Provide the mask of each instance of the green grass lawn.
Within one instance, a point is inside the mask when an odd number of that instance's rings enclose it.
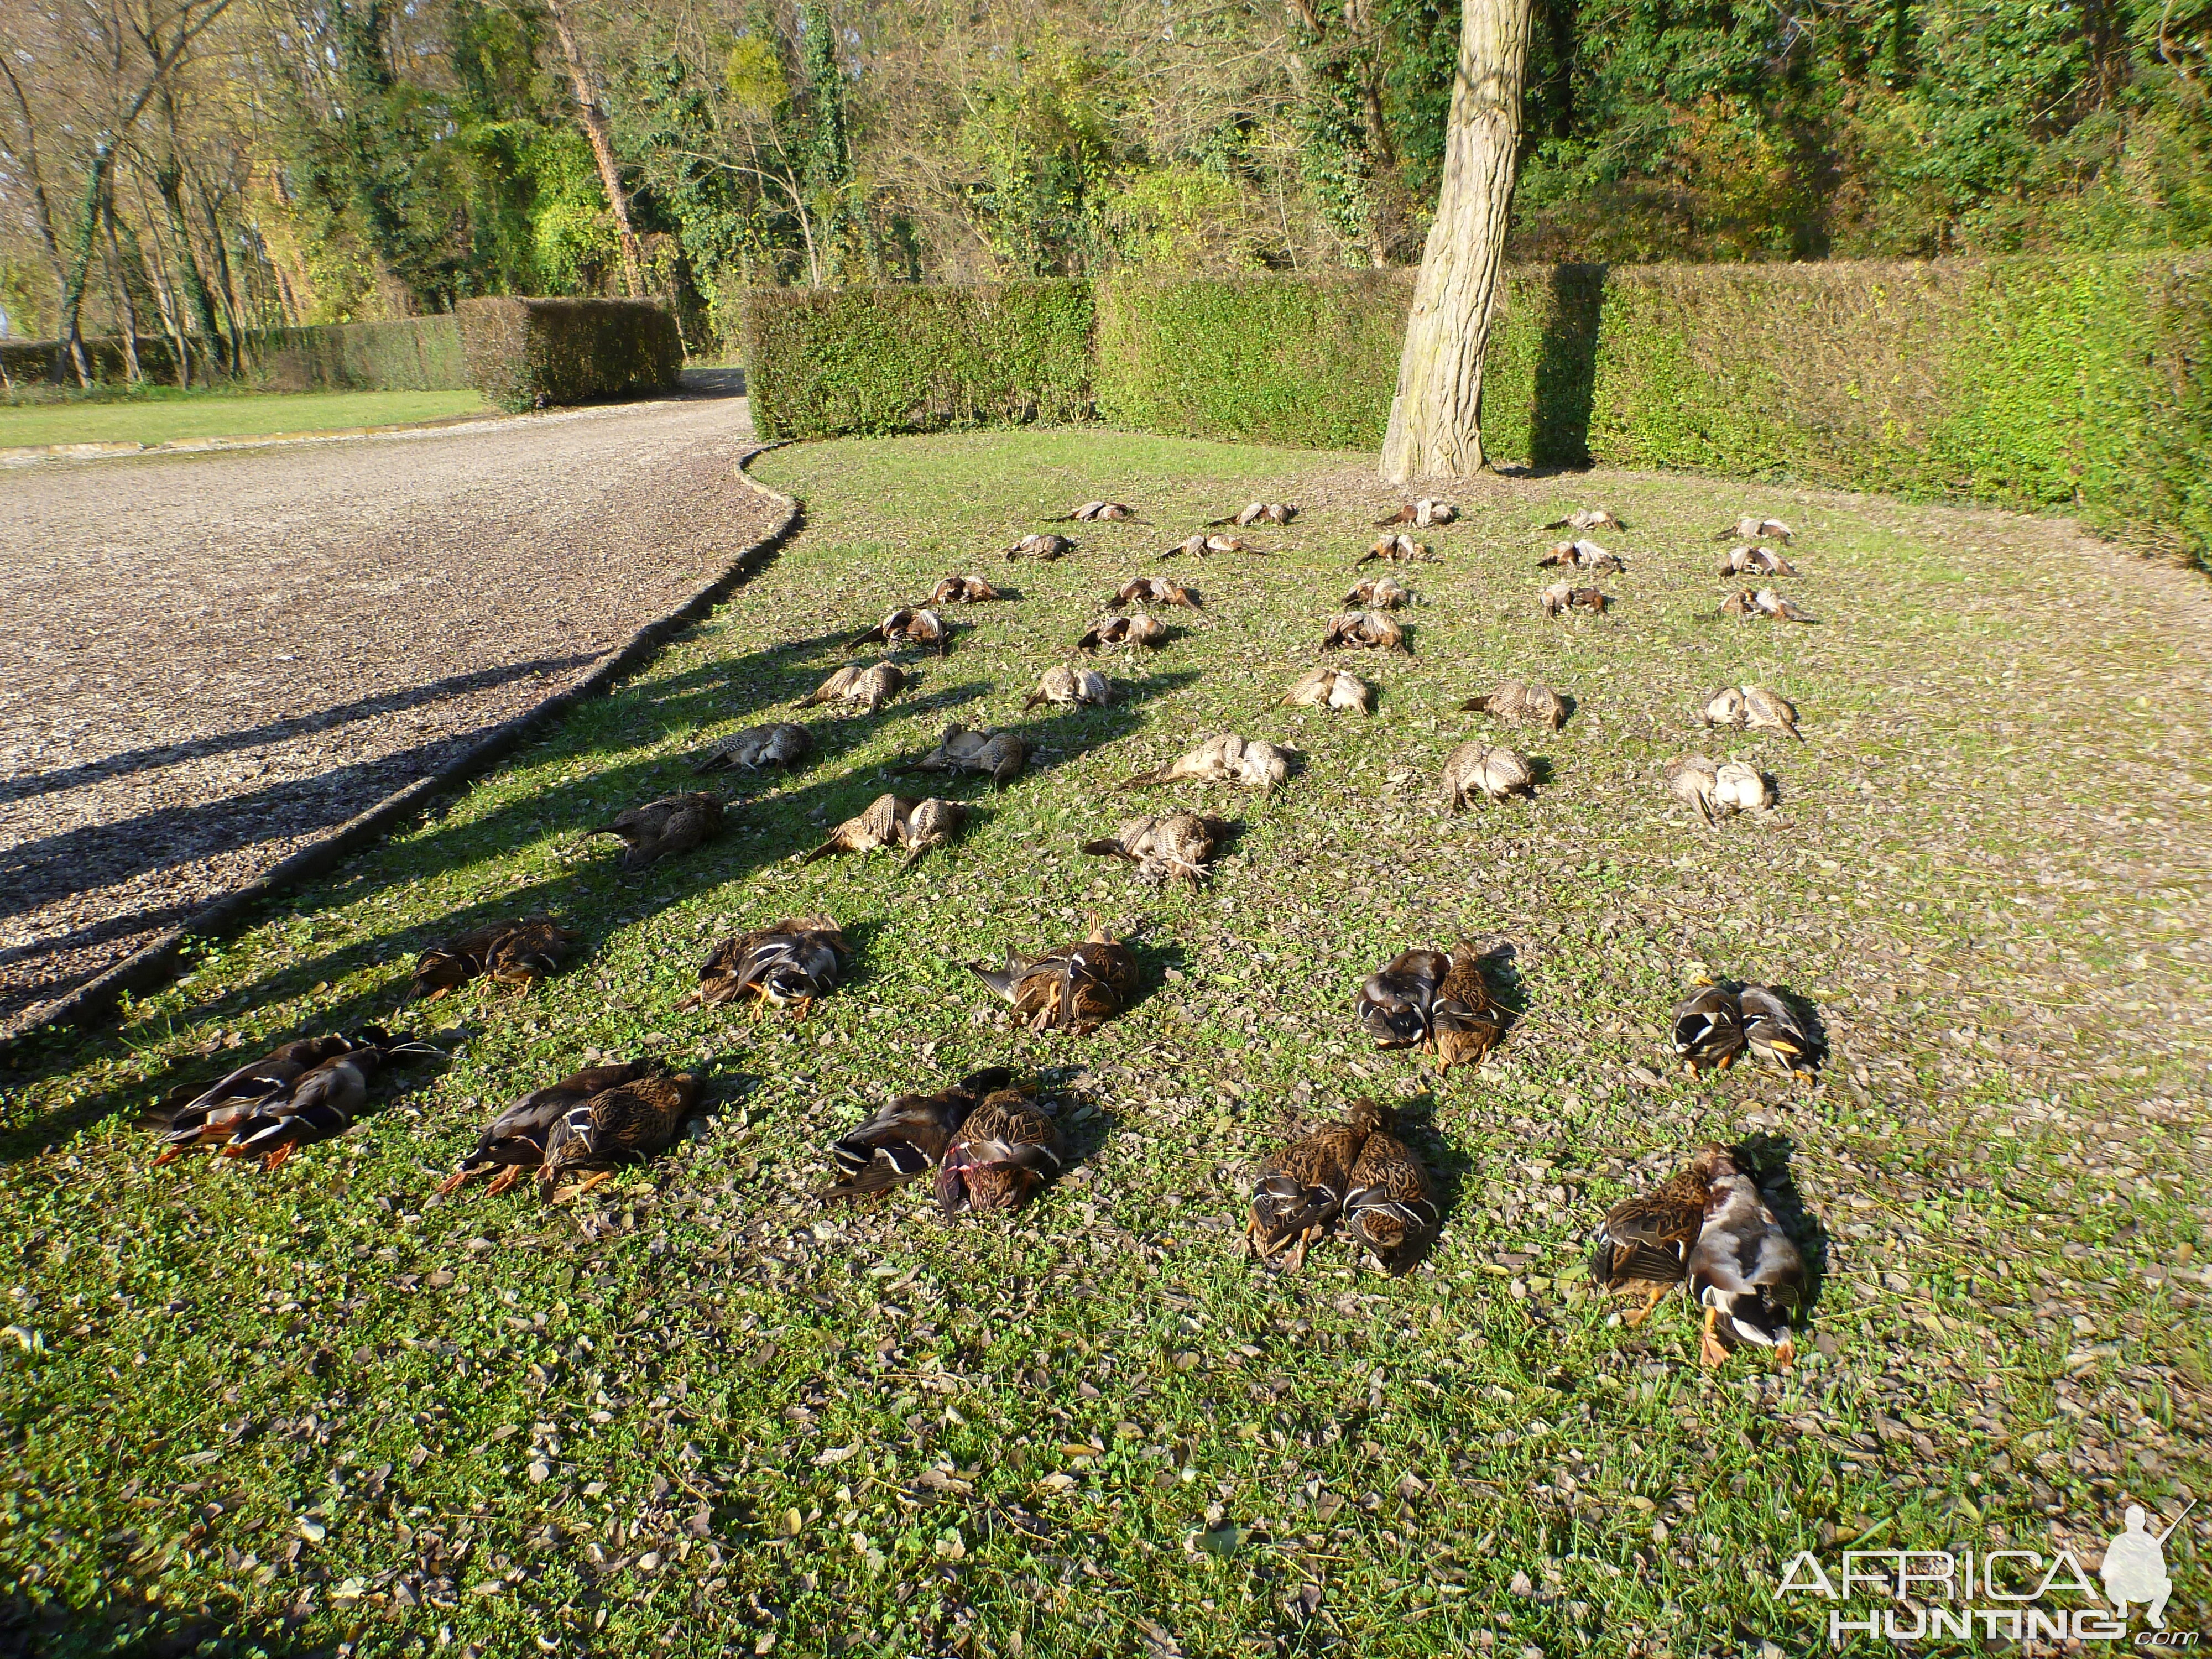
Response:
[[[127,398],[0,405],[0,448],[55,444],[125,442],[155,444],[176,440],[250,437],[414,422],[493,411],[479,392],[464,390],[290,393],[155,392]]]
[[[1272,706],[1312,654],[1387,495],[1357,459],[1088,432],[801,445],[757,465],[807,504],[807,528],[706,624],[446,808],[204,952],[110,1036],[51,1042],[0,1077],[1,1323],[0,1547],[19,1626],[43,1652],[463,1653],[1680,1656],[1814,1650],[1828,1604],[1772,1594],[1790,1558],[1847,1546],[2100,1550],[2131,1500],[2169,1521],[2207,1478],[2207,958],[2212,764],[2202,722],[2166,714],[2203,677],[2203,593],[2027,521],[1658,477],[1483,483],[1409,581],[1415,657],[1352,663],[1382,688],[1372,720]],[[453,1061],[410,1071],[351,1133],[265,1175],[198,1158],[154,1170],[146,1109],[281,1040],[392,1013],[415,951],[465,925],[544,908],[581,933],[573,965],[526,996],[477,988],[420,1016],[467,1029]],[[1709,1136],[1754,1140],[1795,1187],[1820,1282],[1793,1371],[1750,1353],[1708,1375],[1679,1301],[1632,1333],[1589,1296],[1580,1265],[1595,1218]],[[1079,1163],[1012,1218],[945,1223],[919,1188],[869,1211],[823,1209],[826,1144],[889,1095],[999,1062],[1035,1070],[1072,1122]],[[1012,580],[1019,602],[963,609],[953,650],[878,717],[807,714],[821,746],[796,776],[749,779],[723,840],[633,876],[587,826],[692,781],[686,757],[713,737],[784,713],[840,661],[839,641],[954,570]],[[1446,1231],[1422,1267],[1389,1279],[1330,1243],[1295,1276],[1239,1258],[1247,1168],[1292,1127],[1370,1091],[1398,1105],[1442,1180]],[[704,1132],[572,1208],[430,1193],[497,1105],[601,1054],[660,1055],[712,1074]],[[1155,893],[1077,848],[1121,814],[1111,782],[1226,728],[1293,745],[1304,768],[1276,798],[1159,791],[1243,825],[1204,891]],[[1262,495],[1307,503],[1277,556],[1179,562],[1206,602],[1156,656],[1103,662],[1120,696],[1108,709],[1023,715],[1020,700],[1117,586],[1196,523]],[[1522,1017],[1486,1066],[1448,1078],[1363,1041],[1351,1015],[1359,979],[1401,947],[1509,939]],[[956,719],[1019,726],[1040,754],[1003,794],[955,782],[976,816],[948,852],[793,863]],[[1817,1006],[1832,1053],[1810,1091],[1755,1072],[1666,1076],[1665,1018],[1692,963],[1785,985]],[[1085,1040],[1015,1031],[963,963],[1063,941],[1095,909],[1135,935],[1146,990],[1130,1013]],[[677,1007],[712,940],[744,926],[827,909],[860,945],[854,972],[805,1023]],[[1488,723],[1457,704],[1508,673],[1548,679],[1579,702],[1564,732],[1516,739],[1543,763],[1535,801],[1440,817],[1433,783],[1444,754]],[[1809,629],[1721,620],[1708,531],[1749,508],[1795,520]],[[1532,525],[1596,499],[1632,523],[1604,617],[1544,621]],[[1662,763],[1686,749],[1758,758],[1781,784],[1772,820],[1694,828],[1659,787]],[[1706,734],[1692,714],[1717,686],[1753,679],[1796,699],[1806,743]],[[1139,503],[1151,526],[1079,526],[1081,551],[1048,567],[996,556],[1042,515],[1099,494]],[[2178,1629],[2212,1613],[2201,1509],[2167,1543]]]

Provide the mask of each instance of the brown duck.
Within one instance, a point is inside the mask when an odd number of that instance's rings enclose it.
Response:
[[[892,646],[913,644],[932,648],[940,657],[947,653],[951,629],[949,625],[931,609],[903,606],[894,609],[876,627],[853,636],[844,648],[854,651],[869,643]]]
[[[473,979],[488,976],[496,982],[523,988],[556,971],[567,950],[576,936],[549,915],[538,915],[512,921],[494,921],[422,951],[413,969],[411,995],[433,1002]]]
[[[1046,672],[1024,703],[1024,712],[1041,703],[1055,706],[1105,706],[1112,701],[1110,682],[1097,671],[1069,665],[1057,665]]]
[[[649,1067],[639,1062],[624,1062],[586,1067],[550,1085],[526,1093],[506,1107],[481,1133],[476,1147],[459,1162],[453,1172],[435,1190],[440,1196],[450,1195],[476,1176],[496,1170],[479,1194],[487,1198],[505,1191],[544,1164],[547,1142],[556,1123],[574,1109],[600,1092],[647,1076]]]
[[[1407,1271],[1436,1238],[1441,1225],[1431,1176],[1422,1160],[1390,1128],[1378,1128],[1366,1137],[1351,1171],[1341,1218],[1346,1233],[1371,1251],[1389,1273]]]
[[[1322,648],[1326,651],[1347,648],[1395,651],[1411,656],[1403,627],[1387,611],[1364,611],[1343,612],[1328,623]]]
[[[1055,533],[1033,533],[1021,538],[1006,550],[1005,556],[1010,561],[1032,559],[1042,562],[1054,562],[1073,551],[1076,544],[1069,538]]]
[[[705,1006],[720,1006],[746,997],[757,999],[753,1006],[789,1008],[794,1018],[805,1018],[815,1002],[836,987],[853,950],[844,940],[839,924],[825,914],[785,919],[718,943],[701,966],[697,990],[685,1001]]]
[[[1756,1182],[1729,1152],[1715,1157],[1703,1223],[1685,1267],[1689,1292],[1705,1310],[1700,1361],[1710,1368],[1723,1364],[1731,1347],[1740,1344],[1771,1348],[1784,1370],[1794,1362],[1793,1318],[1804,1304],[1808,1272],[1802,1254],[1761,1195]]]
[[[1461,705],[1463,711],[1482,712],[1509,721],[1541,726],[1555,732],[1563,726],[1570,714],[1565,698],[1547,684],[1508,679],[1486,696],[1470,699]]]
[[[1123,820],[1114,836],[1085,842],[1081,850],[1090,855],[1118,857],[1137,865],[1139,878],[1156,884],[1179,878],[1196,890],[1218,839],[1231,826],[1224,821],[1181,811],[1158,817],[1139,817]]]
[[[812,751],[813,739],[805,725],[786,721],[750,727],[715,742],[694,764],[694,772],[702,775],[718,770],[757,770],[766,766],[794,767]]]
[[[1299,678],[1280,700],[1280,704],[1338,710],[1356,708],[1364,714],[1373,713],[1374,689],[1348,672],[1324,665],[1313,668]]]
[[[618,814],[614,820],[588,833],[615,836],[626,842],[623,866],[634,868],[691,850],[720,831],[724,817],[723,802],[711,793],[696,792],[660,798]]]
[[[1799,573],[1793,563],[1778,550],[1762,546],[1739,545],[1722,554],[1717,564],[1717,574],[1723,577],[1750,575],[1796,576]]]
[[[909,849],[905,863],[910,866],[933,848],[945,845],[965,825],[966,809],[958,804],[936,798],[916,799],[886,793],[878,797],[861,813],[836,827],[827,840],[801,858],[803,865],[842,853],[866,852],[898,846]]]
[[[1587,538],[1556,543],[1538,562],[1539,567],[1563,567],[1593,572],[1622,572],[1627,568],[1620,556]]]
[[[1297,504],[1254,501],[1233,514],[1209,521],[1209,527],[1235,526],[1246,527],[1263,522],[1279,526],[1287,526],[1297,516],[1299,509]]]
[[[1731,540],[1754,544],[1768,540],[1778,541],[1786,545],[1794,541],[1794,533],[1789,526],[1776,519],[1747,514],[1739,518],[1733,525],[1715,532],[1711,539],[1717,541]]]
[[[613,1177],[619,1169],[663,1152],[672,1144],[684,1122],[698,1110],[699,1081],[694,1075],[651,1073],[595,1093],[556,1120],[548,1134],[544,1158],[537,1174],[541,1194],[549,1200],[577,1197]],[[566,1194],[556,1193],[562,1178],[589,1170],[586,1178]]]
[[[1493,997],[1487,977],[1488,965],[1497,959],[1497,951],[1482,951],[1463,940],[1449,952],[1449,965],[1437,986],[1429,1009],[1428,1047],[1437,1055],[1439,1073],[1448,1072],[1452,1065],[1479,1064],[1503,1036],[1508,1023],[1507,1014]]]
[[[1011,597],[1008,593],[997,588],[980,575],[955,574],[942,579],[933,591],[929,602],[931,606],[957,604],[972,604],[1002,600]]]
[[[879,1195],[933,1171],[967,1119],[984,1097],[1012,1084],[1012,1074],[1003,1067],[977,1071],[933,1095],[900,1095],[834,1145],[830,1153],[839,1170],[839,1179],[817,1194],[819,1200],[855,1200]]]
[[[1133,604],[1172,605],[1194,609],[1203,608],[1200,593],[1167,577],[1136,577],[1122,584],[1105,607],[1114,611]]]
[[[1379,538],[1355,562],[1356,568],[1371,562],[1381,561],[1396,563],[1430,562],[1439,562],[1426,544],[1417,541],[1409,535],[1401,533]]]
[[[970,964],[970,971],[1010,1002],[1015,1014],[1036,1031],[1054,1027],[1077,1036],[1085,1035],[1126,1008],[1138,989],[1139,975],[1135,960],[1127,947],[1107,933],[1095,915],[1087,939],[1054,950],[1024,963],[1010,952],[1003,970]]]
[[[1388,574],[1363,579],[1345,595],[1342,603],[1346,609],[1394,610],[1410,603],[1414,594]]]
[[[990,1091],[966,1115],[938,1164],[933,1186],[941,1210],[947,1218],[963,1213],[985,1213],[1014,1210],[1060,1171],[1066,1152],[1058,1123],[1027,1090],[1009,1086]]]
[[[1458,517],[1456,507],[1449,502],[1427,498],[1402,506],[1394,513],[1374,522],[1376,528],[1407,524],[1419,527],[1448,525]]]
[[[1526,757],[1509,747],[1491,745],[1476,739],[1462,744],[1447,757],[1441,781],[1444,804],[1453,812],[1481,799],[1501,802],[1516,794],[1534,797],[1534,770]]]
[[[1818,621],[1773,588],[1745,588],[1730,596],[1721,606],[1722,615],[1741,618],[1755,617],[1811,624]]]
[[[1546,531],[1571,529],[1585,535],[1600,530],[1625,532],[1630,527],[1612,512],[1602,508],[1583,508],[1538,527]]]
[[[1395,1125],[1390,1109],[1364,1098],[1352,1103],[1344,1120],[1329,1122],[1296,1139],[1259,1164],[1249,1213],[1245,1247],[1259,1260],[1267,1261],[1288,1247],[1292,1252],[1288,1266],[1294,1270],[1302,1267],[1310,1244],[1323,1237],[1339,1216],[1351,1187],[1352,1169],[1369,1135]]]
[[[1723,1150],[1716,1144],[1702,1146],[1687,1165],[1654,1189],[1626,1198],[1608,1211],[1595,1234],[1589,1267],[1592,1279],[1611,1296],[1642,1296],[1642,1304],[1622,1316],[1632,1329],[1642,1324],[1664,1297],[1683,1283],[1689,1255],[1701,1230],[1712,1176]]]
[[[908,769],[935,772],[973,771],[990,776],[995,788],[1002,789],[1022,769],[1029,753],[1022,738],[1009,732],[973,730],[956,722],[947,726],[937,746],[923,757],[908,763]]]
[[[1248,740],[1232,732],[1211,737],[1197,748],[1160,768],[1130,776],[1116,787],[1123,789],[1186,781],[1231,784],[1270,791],[1287,780],[1291,752],[1263,740]]]
[[[802,702],[808,705],[842,701],[862,705],[872,714],[904,689],[908,677],[896,665],[886,661],[867,667],[854,665],[841,668]]]
[[[199,1094],[170,1108],[155,1167],[174,1161],[191,1147],[228,1140],[243,1122],[289,1096],[297,1081],[325,1063],[350,1052],[390,1040],[381,1028],[368,1027],[360,1034],[334,1034],[289,1042],[254,1062],[238,1067]]]
[[[1577,587],[1570,581],[1562,580],[1546,587],[1539,596],[1540,605],[1547,617],[1556,617],[1576,610],[1583,610],[1602,615],[1612,600],[1596,586]]]
[[[1144,522],[1138,515],[1136,510],[1127,504],[1108,501],[1090,501],[1047,522],[1078,521],[1082,522]]]
[[[1116,645],[1158,649],[1168,641],[1169,630],[1165,623],[1145,613],[1131,615],[1113,615],[1095,621],[1078,641],[1079,648],[1091,650]]]

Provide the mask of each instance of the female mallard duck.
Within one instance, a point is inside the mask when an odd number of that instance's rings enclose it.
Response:
[[[1533,769],[1526,757],[1510,748],[1470,740],[1456,747],[1447,758],[1442,777],[1443,797],[1447,811],[1455,811],[1480,798],[1501,802],[1517,793],[1533,797],[1534,779]]]
[[[941,1157],[934,1178],[934,1190],[943,1213],[948,1218],[963,1213],[986,1213],[1015,1209],[1060,1171],[1066,1151],[1058,1123],[1026,1089],[1007,1086],[990,1091],[966,1115]]]
[[[343,1054],[391,1040],[380,1028],[370,1026],[356,1036],[335,1034],[289,1042],[256,1061],[236,1068],[194,1097],[171,1109],[161,1142],[163,1149],[154,1161],[155,1167],[175,1160],[191,1146],[229,1139],[240,1124],[289,1094],[301,1077]]]
[[[908,678],[898,666],[887,661],[866,668],[855,665],[841,668],[802,702],[808,705],[843,701],[861,705],[871,714],[876,713],[903,689]]]
[[[1441,1227],[1431,1175],[1419,1158],[1390,1128],[1379,1127],[1367,1136],[1352,1168],[1341,1218],[1345,1232],[1370,1250],[1387,1273],[1406,1272],[1434,1241]]]
[[[1795,1361],[1790,1319],[1803,1305],[1808,1274],[1802,1254],[1762,1198],[1755,1182],[1726,1152],[1715,1156],[1701,1229],[1686,1264],[1689,1291],[1705,1313],[1700,1356],[1707,1368],[1723,1364],[1732,1345],[1740,1342],[1772,1349],[1785,1370]]]
[[[766,766],[793,767],[812,751],[812,738],[805,726],[787,721],[747,728],[717,742],[694,764],[693,772],[702,775],[720,769],[755,770]]]
[[[1458,517],[1457,510],[1454,505],[1446,501],[1427,498],[1421,498],[1374,522],[1376,528],[1401,524],[1409,524],[1418,527],[1448,525]]]
[[[1625,532],[1630,527],[1612,512],[1602,508],[1583,508],[1538,527],[1547,532],[1571,528],[1582,535],[1601,530]]]
[[[1233,514],[1209,521],[1209,527],[1237,526],[1246,527],[1262,522],[1279,526],[1287,526],[1297,516],[1299,509],[1297,504],[1254,501]]]
[[[1137,865],[1139,878],[1156,884],[1176,879],[1186,880],[1194,890],[1198,888],[1218,837],[1230,827],[1225,822],[1181,810],[1164,816],[1132,817],[1122,822],[1115,836],[1084,842],[1081,850],[1090,855],[1120,857]]]
[[[1403,627],[1388,611],[1346,611],[1330,620],[1322,647],[1325,652],[1345,648],[1396,651],[1411,656]]]
[[[1426,544],[1417,541],[1411,536],[1401,533],[1378,538],[1364,555],[1355,562],[1355,568],[1376,561],[1384,561],[1395,563],[1431,562],[1439,562]]]
[[[1723,554],[1717,562],[1716,574],[1724,578],[1747,575],[1796,576],[1800,573],[1789,558],[1778,550],[1763,546],[1739,545]]]
[[[1105,677],[1094,670],[1062,663],[1047,670],[1024,704],[1024,713],[1039,703],[1057,706],[1105,706],[1112,701],[1111,685]]]
[[[792,1008],[794,1018],[805,1018],[815,1001],[836,988],[852,951],[834,920],[824,914],[786,919],[719,943],[699,969],[699,986],[691,1000],[704,1006],[723,1006],[746,995],[758,999],[758,1005]]]
[[[1142,605],[1153,604],[1194,609],[1203,608],[1200,593],[1167,577],[1139,577],[1124,582],[1105,605],[1108,610],[1118,610],[1133,604]]]
[[[1740,590],[1723,604],[1721,614],[1741,618],[1757,617],[1810,624],[1818,621],[1772,588],[1747,589]]]
[[[1022,537],[1006,550],[1005,556],[1009,561],[1028,558],[1045,562],[1055,561],[1073,550],[1075,544],[1069,538],[1054,533],[1035,533]]]
[[[1705,1067],[1726,1070],[1746,1045],[1742,1011],[1737,994],[1722,986],[1700,980],[1675,1007],[1672,1016],[1672,1042],[1675,1054],[1683,1060],[1686,1070],[1694,1074]]]
[[[1357,708],[1364,714],[1373,713],[1374,688],[1347,672],[1324,665],[1308,670],[1279,700],[1282,705],[1322,708],[1334,710]]]
[[[1770,987],[1747,983],[1738,994],[1745,1042],[1754,1058],[1776,1065],[1787,1076],[1810,1080],[1814,1072],[1816,1043],[1800,1015]]]
[[[979,575],[955,574],[942,579],[933,590],[929,603],[932,607],[953,604],[972,604],[1001,600],[1010,596]]]
[[[1584,538],[1557,543],[1537,562],[1539,567],[1565,567],[1587,571],[1622,573],[1626,568],[1626,561],[1594,542]]]
[[[617,836],[627,844],[623,866],[632,869],[693,849],[720,831],[724,822],[723,801],[709,792],[694,792],[660,798],[618,814],[615,819],[587,833]]]
[[[1492,994],[1486,974],[1486,966],[1498,956],[1497,950],[1481,951],[1462,941],[1449,954],[1448,969],[1437,984],[1429,1010],[1429,1045],[1437,1055],[1440,1074],[1455,1064],[1480,1063],[1504,1035],[1508,1016]]]
[[[1689,1255],[1701,1231],[1712,1176],[1723,1152],[1717,1144],[1701,1146],[1687,1166],[1650,1191],[1628,1197],[1609,1209],[1595,1234],[1589,1270],[1593,1279],[1611,1296],[1642,1294],[1644,1304],[1622,1317],[1630,1328],[1639,1327],[1668,1293],[1683,1282]]]
[[[1595,586],[1576,587],[1571,580],[1562,580],[1546,587],[1539,596],[1540,607],[1547,617],[1554,618],[1576,610],[1583,610],[1602,615],[1612,601],[1609,597]]]
[[[836,826],[827,840],[799,860],[805,865],[839,854],[872,851],[896,846],[909,849],[905,863],[910,866],[933,848],[945,845],[964,826],[967,809],[960,805],[936,798],[918,800],[887,793],[878,797],[862,812]]]
[[[939,1162],[966,1120],[983,1097],[1012,1085],[1012,1074],[1003,1067],[981,1069],[933,1095],[900,1095],[833,1145],[832,1156],[840,1170],[837,1181],[817,1194],[821,1200],[874,1197],[931,1172]]]
[[[1747,514],[1739,518],[1734,524],[1713,533],[1712,539],[1716,541],[1730,540],[1755,543],[1768,540],[1778,541],[1787,546],[1794,540],[1794,533],[1788,525],[1774,518]]]
[[[1135,509],[1123,503],[1108,501],[1092,501],[1085,502],[1066,513],[1044,522],[1123,522],[1143,523]]]
[[[648,1070],[642,1063],[625,1062],[586,1067],[554,1084],[525,1094],[504,1109],[481,1133],[475,1149],[459,1162],[453,1172],[435,1190],[441,1197],[452,1194],[475,1176],[490,1169],[498,1171],[480,1194],[487,1198],[505,1191],[544,1164],[546,1143],[555,1124],[574,1109],[602,1091],[635,1080]]]
[[[511,921],[495,921],[471,930],[422,952],[412,970],[410,995],[433,1002],[477,977],[489,977],[498,983],[526,988],[538,979],[556,972],[566,950],[576,937],[549,915],[539,915]]]
[[[1123,781],[1116,788],[1124,789],[1185,781],[1232,784],[1270,792],[1287,779],[1290,752],[1262,740],[1248,740],[1232,732],[1212,736],[1196,749],[1152,771],[1137,774]]]
[[[1345,595],[1342,604],[1348,610],[1392,611],[1411,603],[1413,594],[1393,576],[1383,574],[1362,579]]]
[[[957,722],[947,726],[936,747],[920,758],[907,763],[907,769],[935,772],[971,771],[990,776],[994,788],[1002,789],[1019,773],[1028,757],[1027,747],[1019,737],[1010,732],[972,730]]]
[[[1410,1048],[1427,1043],[1433,1033],[1432,1012],[1439,988],[1452,968],[1449,954],[1425,948],[1405,951],[1364,981],[1355,1000],[1355,1017],[1380,1048]]]
[[[1369,1135],[1394,1125],[1390,1109],[1364,1098],[1353,1103],[1344,1120],[1329,1122],[1304,1134],[1264,1160],[1258,1167],[1245,1236],[1246,1248],[1259,1260],[1267,1261],[1285,1248],[1291,1248],[1291,1269],[1302,1268],[1310,1244],[1322,1237],[1340,1212],[1352,1181],[1352,1170]]]
[[[1717,764],[1706,756],[1692,754],[1674,757],[1664,768],[1664,781],[1671,797],[1696,811],[1709,828],[1717,823]]]
[[[283,1095],[264,1102],[249,1115],[234,1121],[231,1137],[219,1150],[222,1158],[258,1157],[268,1172],[276,1170],[297,1148],[346,1133],[380,1073],[406,1056],[445,1056],[428,1045],[403,1035],[374,1041],[328,1059],[297,1077]]]
[[[1743,706],[1743,726],[1749,730],[1770,730],[1780,732],[1797,741],[1804,741],[1797,728],[1798,713],[1794,705],[1771,688],[1756,684],[1740,688]]]
[[[1078,641],[1079,649],[1091,650],[1110,645],[1140,646],[1157,650],[1168,641],[1169,630],[1165,623],[1149,615],[1139,613],[1127,616],[1112,615],[1094,622]]]
[[[578,1197],[615,1175],[620,1168],[665,1151],[675,1139],[684,1122],[697,1112],[700,1087],[695,1075],[650,1073],[599,1091],[574,1107],[555,1122],[548,1135],[544,1157],[537,1176],[542,1195],[550,1200]],[[585,1171],[592,1172],[567,1193],[556,1192],[563,1177]]]
[[[893,610],[876,626],[849,639],[845,647],[848,652],[871,643],[893,647],[908,643],[933,647],[939,658],[947,653],[951,629],[933,610],[903,605]]]
[[[1505,680],[1486,696],[1473,697],[1461,705],[1463,711],[1485,713],[1509,721],[1540,726],[1554,732],[1561,729],[1570,714],[1566,699],[1546,684]]]
[[[970,964],[970,971],[1010,1002],[1016,1016],[1036,1031],[1053,1027],[1082,1036],[1127,1008],[1139,988],[1139,972],[1135,960],[1126,946],[1109,935],[1095,915],[1086,940],[1048,951],[1024,963],[1010,951],[1003,970]]]
[[[1732,761],[1720,764],[1716,771],[1713,800],[1716,811],[1723,815],[1742,811],[1763,814],[1771,809],[1775,799],[1771,782],[1758,768],[1744,762]]]

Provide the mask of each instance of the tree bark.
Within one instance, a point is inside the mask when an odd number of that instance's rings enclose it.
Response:
[[[1443,181],[1413,302],[1382,459],[1382,476],[1393,483],[1427,476],[1468,476],[1486,468],[1480,423],[1483,361],[1513,191],[1532,12],[1531,0],[1465,0]]]
[[[547,12],[554,26],[574,88],[580,123],[591,144],[617,227],[623,266],[626,292],[629,298],[642,297],[643,287],[639,242],[630,218],[629,197],[622,183],[611,140],[611,127],[561,0],[546,0]]]

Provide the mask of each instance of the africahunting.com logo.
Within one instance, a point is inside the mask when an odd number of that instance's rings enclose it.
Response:
[[[1806,1595],[1825,1601],[1828,1639],[1837,1648],[1856,1635],[1901,1644],[1945,1638],[2060,1643],[2129,1641],[2133,1613],[2140,1612],[2142,1626],[2131,1638],[2136,1647],[2188,1651],[2200,1646],[2199,1633],[2167,1630],[2165,1614],[2173,1588],[2163,1552],[2166,1542],[2194,1505],[2194,1500],[2161,1531],[2151,1531],[2152,1520],[2139,1505],[2126,1509],[2124,1528],[2106,1547],[2094,1582],[2069,1550],[2048,1558],[2031,1549],[1846,1550],[1832,1571],[1810,1551],[1801,1552],[1781,1572],[1775,1594],[1786,1606]]]

